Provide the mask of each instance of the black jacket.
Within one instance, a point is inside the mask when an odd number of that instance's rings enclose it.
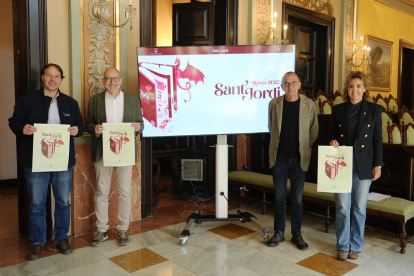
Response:
[[[354,150],[355,158],[358,167],[359,179],[372,179],[372,169],[376,166],[383,166],[383,147],[382,130],[381,107],[382,106],[363,100],[357,125],[354,144],[351,145],[349,141],[349,121],[348,114],[349,104],[348,102],[336,105],[332,108],[332,124],[331,135],[332,140],[337,140],[340,146],[353,146]]]
[[[31,92],[21,97],[17,102],[15,106],[13,116],[9,120],[9,127],[18,138],[19,139],[18,154],[17,158],[19,163],[28,168],[32,168],[33,148],[33,135],[23,135],[23,129],[26,124],[34,125],[34,123],[38,123],[47,124],[48,120],[49,109],[52,98],[45,95],[43,89]],[[67,124],[78,127],[78,133],[76,137],[82,136],[84,129],[82,117],[77,101],[59,91],[60,92],[57,101],[61,124]],[[68,164],[68,168],[74,167],[75,163],[75,152],[73,136],[70,136],[70,147]]]

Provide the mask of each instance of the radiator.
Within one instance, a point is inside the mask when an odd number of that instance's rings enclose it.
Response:
[[[181,172],[182,180],[187,181],[189,180],[194,181],[203,181],[203,160],[201,159],[181,159]]]

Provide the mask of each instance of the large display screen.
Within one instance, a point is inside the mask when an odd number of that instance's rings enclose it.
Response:
[[[141,104],[145,127],[143,137],[153,137],[195,135],[241,134],[268,132],[268,105],[270,100],[284,94],[281,85],[281,78],[287,71],[294,71],[295,59],[295,45],[259,45],[257,46],[206,46],[145,48],[141,47],[137,48],[138,69]]]

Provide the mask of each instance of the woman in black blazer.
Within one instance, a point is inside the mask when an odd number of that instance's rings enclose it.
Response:
[[[370,184],[381,176],[381,166],[383,166],[383,148],[382,131],[381,106],[367,101],[369,98],[370,83],[365,74],[358,71],[350,73],[346,78],[343,91],[343,96],[345,103],[334,106],[332,110],[332,130],[331,132],[332,140],[329,144],[335,147],[342,146],[353,146],[353,166],[352,189],[351,193],[339,193],[335,194],[336,206],[336,227],[338,259],[343,261],[347,259],[357,259],[364,243],[364,231],[366,215],[366,205]]]

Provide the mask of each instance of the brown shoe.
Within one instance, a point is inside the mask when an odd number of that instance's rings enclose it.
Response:
[[[359,253],[351,252],[350,252],[348,256],[349,259],[353,260],[357,260],[359,255]]]
[[[64,239],[60,241],[56,244],[57,249],[62,253],[62,254],[67,255],[71,254],[73,251],[73,249],[69,243],[67,239]]]
[[[337,259],[341,261],[346,261],[348,257],[348,252],[338,251],[337,254]]]
[[[43,246],[39,244],[35,244],[37,245],[32,245],[30,249],[28,256],[27,254],[27,258],[29,261],[33,261],[39,259],[41,253],[43,248]]]

